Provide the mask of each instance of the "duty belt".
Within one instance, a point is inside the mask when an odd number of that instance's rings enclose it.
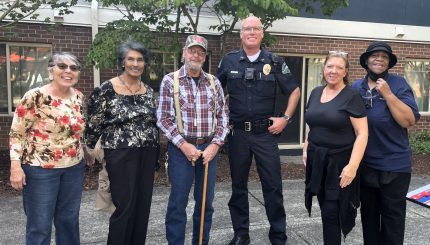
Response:
[[[233,124],[233,129],[239,129],[243,130],[247,132],[256,132],[254,133],[266,132],[268,127],[270,127],[273,123],[271,120],[267,119],[264,119],[260,120],[253,121],[237,122],[231,122],[232,126]]]

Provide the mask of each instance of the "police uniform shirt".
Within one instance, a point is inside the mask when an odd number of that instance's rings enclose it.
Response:
[[[229,52],[225,55],[218,66],[217,75],[223,86],[227,86],[229,98],[230,119],[235,122],[254,121],[268,118],[274,115],[275,100],[276,94],[276,85],[278,84],[283,94],[288,95],[297,87],[297,82],[293,80],[293,77],[283,58],[282,58],[262,49],[258,58],[255,62],[250,62],[243,49]]]

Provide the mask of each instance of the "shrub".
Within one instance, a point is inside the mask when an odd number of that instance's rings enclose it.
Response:
[[[419,154],[423,154],[430,155],[430,132],[419,132],[421,133],[416,133],[410,134],[409,138],[412,149],[414,153]]]

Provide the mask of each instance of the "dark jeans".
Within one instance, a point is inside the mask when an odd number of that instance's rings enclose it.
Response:
[[[30,244],[41,245],[50,244],[51,238],[52,223],[54,220],[56,244],[65,245],[80,245],[79,228],[79,213],[82,193],[85,165],[83,161],[78,164],[67,168],[49,169],[27,165],[22,165],[26,176],[26,184],[23,190],[23,204],[25,213],[27,217],[26,232],[26,244]]]
[[[361,215],[363,231],[364,245],[399,245],[403,244],[404,238],[406,210],[406,196],[409,186],[411,178],[411,173],[402,173],[381,171],[364,166],[362,166],[361,179]]]
[[[192,244],[198,244],[199,238],[201,210],[202,204],[202,196],[204,172],[204,167],[201,157],[196,161],[194,168],[179,148],[170,143],[168,145],[168,171],[171,188],[168,204],[165,223],[166,227],[166,235],[169,245],[183,245],[185,238],[185,229],[187,220],[186,209],[188,202],[188,195],[194,182],[194,199],[195,203],[193,215],[193,231]],[[214,212],[213,205],[214,193],[216,178],[216,166],[218,155],[209,163],[208,170],[205,215],[203,231],[203,244],[209,244],[209,237],[212,221],[212,216]],[[208,144],[196,145],[197,149],[204,150]]]
[[[147,230],[151,204],[154,178],[155,167],[158,159],[158,148],[146,147],[144,148],[104,149],[106,163],[106,167],[109,177],[112,200],[116,208],[110,219],[108,239],[107,243],[116,245],[145,244]]]
[[[257,134],[240,130],[236,130],[228,135],[229,149],[229,158],[232,182],[232,195],[228,204],[235,234],[245,234],[249,233],[249,220],[248,181],[249,171],[253,157],[255,157],[257,169],[261,182],[266,212],[270,225],[269,238],[272,244],[285,244],[287,239],[286,232],[286,216],[283,204],[282,182],[279,152],[276,137],[268,132]]]

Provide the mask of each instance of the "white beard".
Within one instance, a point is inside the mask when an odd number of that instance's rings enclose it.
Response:
[[[201,70],[203,65],[204,64],[194,63],[196,62],[187,61],[189,62],[185,62],[187,63],[185,64],[187,68],[195,72],[197,72]]]

